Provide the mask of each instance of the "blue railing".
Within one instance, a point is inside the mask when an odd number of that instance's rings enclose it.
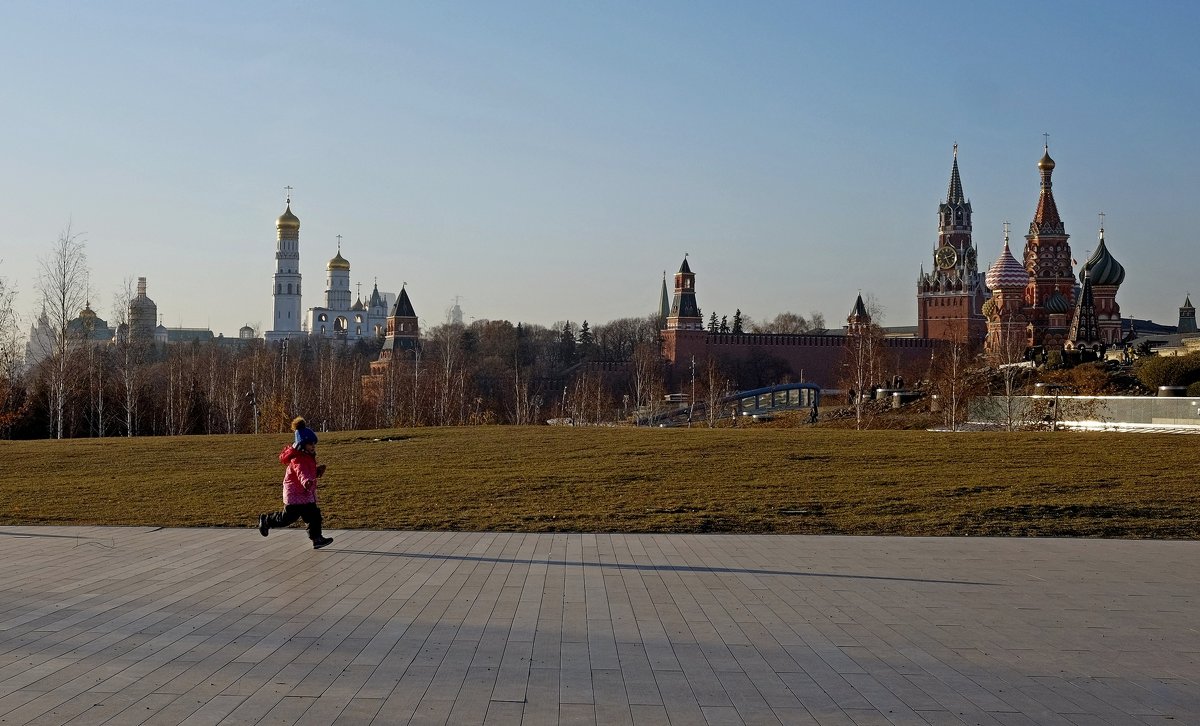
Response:
[[[731,416],[761,416],[780,411],[816,409],[820,403],[820,386],[812,383],[787,383],[739,392],[724,397],[718,401],[719,419]],[[707,417],[707,401],[696,401],[693,406],[684,405],[657,414],[641,421],[653,425],[678,425],[689,420],[701,420]]]

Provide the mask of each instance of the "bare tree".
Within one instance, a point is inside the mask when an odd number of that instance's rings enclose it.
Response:
[[[867,319],[849,328],[847,335],[845,361],[845,383],[851,392],[851,404],[855,407],[856,428],[861,429],[868,423],[864,416],[864,403],[866,399],[866,392],[879,381],[883,365],[884,333],[879,322],[882,318],[882,307],[869,295],[866,305]]]
[[[68,225],[55,242],[49,254],[40,260],[38,286],[53,335],[51,350],[46,351],[49,364],[45,367],[51,430],[51,436],[63,438],[65,405],[70,391],[71,377],[69,367],[71,354],[82,341],[81,335],[69,325],[86,303],[88,270],[84,242]]]
[[[10,428],[19,414],[18,392],[21,366],[21,352],[19,323],[13,304],[16,290],[4,278],[0,278],[0,435],[7,437]]]
[[[632,354],[633,368],[633,387],[635,407],[640,412],[644,407],[648,407],[650,416],[654,414],[655,392],[661,383],[662,359],[658,344],[643,343],[635,346]]]
[[[744,323],[752,332],[759,333],[790,334],[816,334],[824,332],[824,316],[820,313],[811,313],[811,317],[806,319],[804,316],[790,312],[784,312],[776,315],[774,319],[768,322],[756,323],[747,318]]]
[[[131,437],[137,434],[139,424],[140,402],[140,390],[144,382],[146,359],[151,344],[147,341],[140,341],[132,338],[129,317],[130,304],[135,298],[135,282],[133,277],[126,277],[121,288],[114,294],[111,315],[116,328],[114,343],[117,378],[125,427],[125,435]]]
[[[721,369],[717,360],[710,356],[705,359],[702,376],[702,399],[705,404],[705,412],[706,422],[709,428],[714,428],[721,415],[721,400],[730,394],[732,386],[731,382]]]
[[[978,392],[978,368],[975,362],[976,345],[965,337],[965,331],[955,330],[950,338],[935,351],[931,373],[932,383],[942,402],[942,410],[946,426],[952,431],[956,431],[965,419],[967,397]]]
[[[1009,431],[1023,429],[1027,424],[1027,410],[1026,399],[1018,397],[1022,383],[1032,371],[1033,366],[1031,362],[1024,360],[1027,343],[1023,330],[1016,332],[1002,329],[994,332],[997,337],[989,356],[990,363],[994,365],[999,379],[999,395],[988,399],[993,408],[991,415]]]

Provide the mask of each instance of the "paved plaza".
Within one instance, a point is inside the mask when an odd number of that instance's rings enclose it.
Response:
[[[313,552],[300,528],[274,532],[265,540],[253,529],[0,527],[0,724],[1081,724],[1200,724],[1200,542],[796,536],[464,533],[332,530],[333,546]]]

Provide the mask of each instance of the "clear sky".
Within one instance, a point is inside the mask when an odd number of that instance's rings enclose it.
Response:
[[[844,320],[859,289],[882,304],[887,325],[915,324],[915,284],[922,265],[929,269],[955,141],[982,266],[995,260],[1009,219],[1017,255],[1036,205],[1044,131],[1056,163],[1054,192],[1078,261],[1094,248],[1101,210],[1109,249],[1128,271],[1117,299],[1124,314],[1173,324],[1186,293],[1198,294],[1194,205],[1200,194],[1200,4],[1189,2],[620,2],[12,2],[0,16],[0,274],[16,287],[26,326],[39,304],[34,288],[38,262],[68,223],[87,240],[93,309],[110,318],[113,296],[126,278],[144,276],[167,326],[207,326],[229,337],[244,323],[271,327],[275,228],[289,184],[300,220],[304,307],[323,305],[325,267],[341,234],[353,281],[397,292],[404,281],[425,325],[441,323],[457,295],[467,316],[549,324],[566,319],[595,323],[655,311],[663,270],[673,274],[687,251],[703,315],[823,312],[832,326]]]

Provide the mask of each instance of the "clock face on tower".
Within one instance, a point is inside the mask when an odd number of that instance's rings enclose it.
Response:
[[[939,268],[945,270],[953,267],[957,261],[957,253],[955,249],[948,245],[943,245],[936,250],[934,260]]]

